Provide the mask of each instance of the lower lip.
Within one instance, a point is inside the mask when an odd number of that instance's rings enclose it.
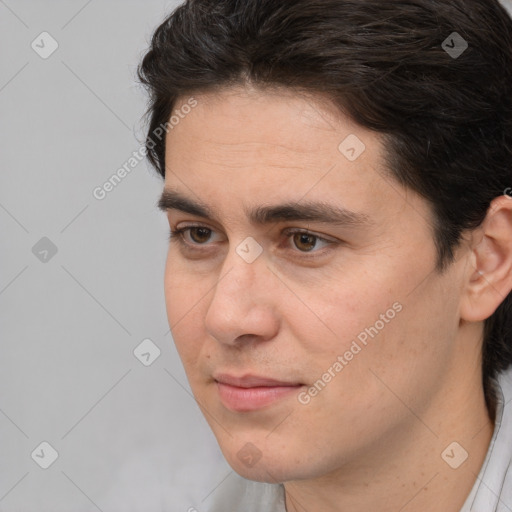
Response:
[[[237,412],[247,412],[257,410],[274,403],[297,392],[301,385],[289,386],[258,387],[244,388],[229,385],[223,383],[217,382],[217,386],[221,402],[227,408]]]

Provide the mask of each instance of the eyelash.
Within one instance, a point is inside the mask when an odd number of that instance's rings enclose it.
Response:
[[[188,226],[174,230],[170,229],[169,240],[171,242],[178,243],[183,248],[193,251],[204,251],[198,247],[208,244],[192,244],[185,241],[184,236],[185,232],[195,228],[202,228],[212,232],[213,234],[214,230],[205,226],[197,225],[195,226]],[[295,228],[291,228],[284,231],[285,235],[288,240],[296,234],[303,234],[311,236],[318,240],[326,243],[331,246],[339,243],[319,236],[306,230]],[[298,251],[304,259],[314,259],[323,256],[325,251],[322,250],[316,251],[313,248],[312,252]]]

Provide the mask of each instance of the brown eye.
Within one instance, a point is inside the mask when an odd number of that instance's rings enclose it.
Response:
[[[189,227],[188,230],[191,238],[194,243],[201,244],[207,242],[211,237],[212,232],[210,229],[203,227]]]
[[[171,228],[169,241],[178,244],[184,249],[197,250],[201,250],[205,247],[211,246],[213,241],[215,241],[216,233],[214,230],[205,226],[197,225],[199,226],[191,226],[175,229]]]
[[[329,246],[334,247],[340,243],[334,240],[329,240],[321,236],[302,229],[298,229],[294,228],[283,231],[287,242],[287,249],[291,250],[296,253],[302,254],[302,258],[319,258],[325,256]],[[200,251],[204,252],[209,247],[218,235],[213,229],[201,225],[197,226],[189,226],[177,229],[171,229],[169,242],[179,244],[183,251],[195,252],[196,256]],[[293,239],[293,248],[290,247],[290,240]]]
[[[308,252],[315,248],[318,237],[310,234],[304,233],[295,233],[293,236],[293,240],[296,247],[302,251]]]
[[[288,248],[294,252],[301,254],[303,258],[315,258],[325,256],[329,248],[333,248],[339,244],[339,241],[328,239],[303,229],[293,228],[291,229],[287,229],[282,233],[286,236]]]

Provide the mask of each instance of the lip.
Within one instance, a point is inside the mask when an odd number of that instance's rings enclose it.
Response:
[[[237,377],[226,374],[219,374],[213,377],[215,378],[220,400],[225,407],[236,412],[245,412],[254,411],[266,407],[295,393],[302,385],[301,383],[278,380],[266,377],[251,375],[246,375],[242,377]]]

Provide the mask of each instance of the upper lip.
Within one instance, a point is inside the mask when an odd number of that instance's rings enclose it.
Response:
[[[218,374],[213,377],[218,382],[237,387],[245,388],[258,387],[298,386],[302,384],[297,382],[276,380],[276,379],[248,374],[241,377],[237,377],[227,374]]]

